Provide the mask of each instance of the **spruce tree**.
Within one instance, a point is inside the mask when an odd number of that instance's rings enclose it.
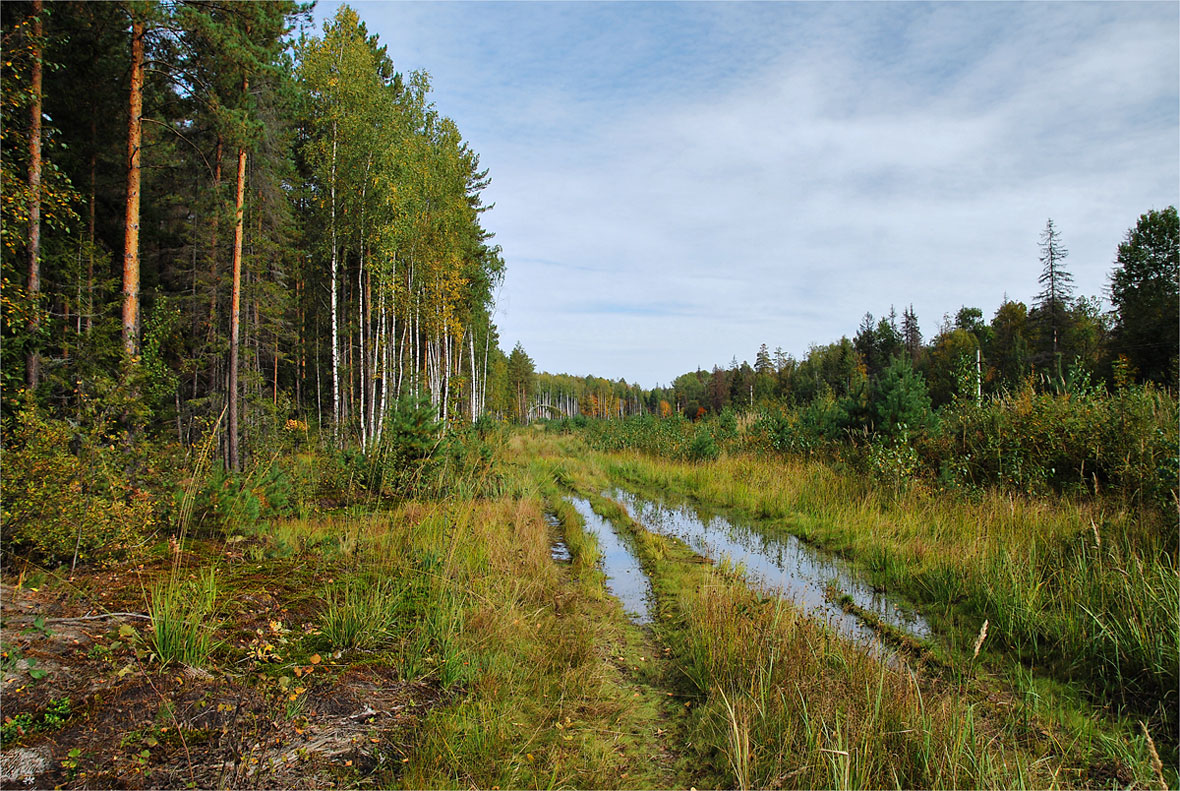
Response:
[[[1036,296],[1040,320],[1045,331],[1051,338],[1051,361],[1058,365],[1059,341],[1064,329],[1073,289],[1073,278],[1064,265],[1064,260],[1068,255],[1068,251],[1061,242],[1061,236],[1050,217],[1042,234],[1040,243],[1042,271],[1038,281],[1043,289]]]

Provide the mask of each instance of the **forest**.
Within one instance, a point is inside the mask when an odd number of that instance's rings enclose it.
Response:
[[[763,343],[753,360],[690,370],[664,385],[541,371],[521,343],[503,349],[494,296],[508,272],[483,199],[493,175],[432,95],[431,74],[406,70],[347,4],[315,30],[310,7],[289,2],[11,0],[2,5],[0,495],[0,785],[75,788],[538,788],[1169,788],[1177,785],[1180,689],[1180,224],[1175,206],[1147,207],[1112,244],[1107,294],[1076,295],[1064,236],[1049,218],[1016,293],[1037,292],[1031,304],[1006,299],[988,320],[981,308],[960,306],[925,340],[912,305],[865,316],[854,333],[795,356]]]

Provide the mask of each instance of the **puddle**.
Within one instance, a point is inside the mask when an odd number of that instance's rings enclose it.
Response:
[[[572,556],[568,547],[562,538],[558,536],[554,540],[551,546],[551,556],[553,560],[563,563],[568,563],[572,561]],[[546,513],[544,516],[545,521],[549,526],[560,530],[561,522],[555,515]]]
[[[808,614],[826,620],[839,632],[855,640],[879,644],[880,639],[871,628],[827,598],[826,590],[830,583],[853,599],[856,605],[877,615],[881,621],[918,638],[929,637],[930,625],[919,615],[901,606],[866,583],[845,559],[818,549],[792,535],[768,536],[745,524],[686,505],[676,505],[648,500],[616,487],[605,494],[625,507],[635,520],[653,532],[678,538],[698,553],[715,561],[725,557],[735,564],[741,564],[750,582],[778,590]]]
[[[636,624],[650,624],[652,620],[650,605],[653,597],[649,580],[642,570],[634,553],[615,530],[611,524],[593,511],[589,502],[583,498],[569,497],[569,501],[582,517],[585,531],[596,536],[600,552],[602,566],[607,578],[606,585],[609,591],[622,602],[624,609]]]

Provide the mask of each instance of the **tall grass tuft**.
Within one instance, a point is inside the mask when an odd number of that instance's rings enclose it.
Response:
[[[392,638],[394,628],[402,609],[404,589],[389,581],[367,582],[356,578],[346,581],[343,587],[328,592],[325,607],[319,618],[319,626],[324,639],[335,649],[367,649],[377,647]]]
[[[217,593],[217,586],[214,569],[210,568],[194,580],[181,581],[173,579],[160,583],[151,591],[149,609],[151,620],[151,636],[149,640],[152,653],[161,665],[182,664],[197,667],[205,666],[216,645],[213,636],[217,624],[209,620],[214,611]]]

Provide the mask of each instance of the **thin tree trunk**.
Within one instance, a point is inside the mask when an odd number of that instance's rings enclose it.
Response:
[[[240,326],[240,310],[245,182],[247,153],[244,147],[239,146],[235,200],[234,242],[232,264],[228,406],[229,467],[236,472],[240,470],[239,440],[238,377]],[[248,81],[243,77],[243,95],[248,90]]]
[[[139,306],[140,270],[139,247],[141,142],[144,69],[144,23],[137,19],[132,19],[132,58],[130,83],[127,181],[123,274],[123,287],[122,336],[124,357],[129,364],[134,364],[139,352]]]
[[[316,311],[315,318],[316,333],[315,342],[315,364],[317,420],[321,427],[323,418],[322,401],[321,362],[321,346],[322,340],[320,322],[320,312]],[[320,435],[322,439],[322,431]]]
[[[448,417],[449,397],[449,386],[450,346],[450,337],[449,330],[444,326],[442,339],[443,347],[443,352],[442,359],[440,360],[442,372],[441,398],[442,404],[442,421],[445,429]]]
[[[368,447],[368,426],[366,420],[366,410],[367,406],[366,395],[367,360],[366,355],[366,320],[365,291],[363,287],[364,268],[363,202],[362,211],[360,250],[357,284],[357,312],[359,355],[358,373],[359,417],[361,445],[362,451],[366,451]]]
[[[485,353],[481,385],[479,409],[481,416],[485,412],[486,408],[487,367],[490,350],[490,341],[491,329],[489,316],[489,326],[485,335]]]
[[[473,422],[478,418],[477,409],[478,386],[477,377],[474,331],[472,331],[469,336],[471,377],[470,392],[470,410],[471,418]]]
[[[88,227],[88,238],[89,244],[87,270],[87,306],[85,322],[85,331],[88,336],[91,332],[93,327],[94,305],[94,253],[96,238],[96,182],[97,160],[97,125],[96,116],[92,107],[91,124],[90,188]]]
[[[387,334],[388,330],[387,312],[384,291],[381,292],[379,327],[378,333],[381,340],[381,353],[380,357],[381,371],[381,377],[380,406],[377,412],[374,428],[374,440],[376,447],[380,445],[387,405],[390,374],[389,370],[390,350],[390,338]]]
[[[338,247],[336,215],[337,126],[334,120],[332,130],[332,156],[330,190],[330,235],[332,248],[331,257],[331,311],[331,345],[332,365],[334,437],[336,444],[340,444],[341,430],[340,432],[341,407],[339,373],[338,317],[337,312]]]
[[[210,303],[208,327],[208,339],[213,342],[216,334],[218,299],[218,265],[220,202],[220,195],[222,171],[223,139],[219,134],[216,142],[215,153],[213,190],[214,206],[212,217],[210,260]]]
[[[295,383],[295,405],[298,412],[302,412],[302,393],[304,381],[306,374],[305,323],[303,300],[304,287],[302,278],[296,276],[296,296],[298,335],[297,342],[297,361]]]
[[[362,364],[366,366],[367,376],[367,387],[366,398],[367,410],[363,418],[367,425],[367,434],[370,442],[375,432],[376,384],[378,376],[378,355],[377,350],[381,340],[380,332],[374,334],[371,329],[372,325],[372,288],[371,284],[372,272],[367,272],[365,279],[363,297],[365,302],[364,321],[364,331],[362,338],[368,335],[367,356],[362,354]]]

